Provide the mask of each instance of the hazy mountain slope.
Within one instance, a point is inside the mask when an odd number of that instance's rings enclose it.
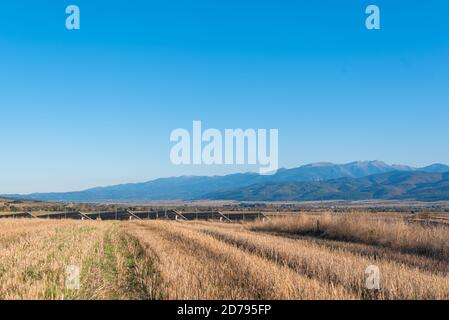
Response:
[[[396,170],[393,166],[390,166],[380,161],[367,161],[361,162],[361,161],[341,165],[329,163],[319,163],[311,164],[292,169],[286,170],[277,174],[274,181],[278,182],[295,181],[322,181],[346,177],[354,177],[352,178],[362,177],[375,174],[388,172]]]
[[[201,176],[187,176],[172,178],[164,178],[142,183],[126,184],[104,187],[99,187],[77,192],[59,193],[37,193],[18,197],[35,200],[58,201],[97,201],[120,200],[128,201],[137,200],[162,200],[191,199],[199,197],[207,192],[245,186],[260,182],[260,175],[253,173],[247,173],[224,176],[203,177]]]
[[[380,161],[360,161],[346,164],[318,163],[306,165],[291,169],[280,169],[276,174],[269,176],[262,176],[255,173],[247,173],[222,176],[187,176],[168,178],[163,178],[141,183],[126,184],[104,187],[98,187],[82,191],[61,193],[38,193],[27,195],[7,195],[10,197],[49,201],[129,201],[160,200],[172,200],[179,199],[186,200],[204,198],[205,195],[215,195],[219,194],[226,195],[227,190],[235,190],[259,184],[263,189],[263,184],[266,184],[264,193],[268,193],[268,189],[273,191],[276,184],[290,183],[290,193],[297,195],[302,193],[295,190],[300,186],[293,184],[300,182],[315,182],[333,180],[341,178],[361,178],[377,174],[393,172],[413,172],[417,170],[431,172],[440,172],[449,171],[449,166],[437,164],[420,169],[398,165],[391,166]],[[334,186],[319,184],[307,184],[300,187],[304,189],[304,197],[315,198],[343,196]],[[350,186],[341,186],[348,194],[352,193],[355,198],[365,197],[367,192],[354,189],[357,183],[351,180]],[[255,195],[259,193],[255,191],[242,190],[239,198],[247,198],[242,194]],[[282,191],[276,191],[275,194],[282,198]],[[281,189],[285,191],[287,187],[284,185]],[[260,193],[256,198],[262,198]],[[431,193],[427,197],[432,198]]]
[[[444,164],[432,164],[432,165],[425,167],[419,169],[419,171],[428,172],[438,172],[440,173],[449,172],[449,166]]]
[[[215,193],[206,194],[203,198],[206,199],[234,200],[247,201],[302,201],[325,200],[349,200],[382,199],[388,200],[399,199],[405,199],[426,201],[449,200],[449,173],[407,172],[395,171],[393,172],[379,174],[361,178],[342,178],[333,180],[317,182],[301,182],[267,183],[257,184],[242,188]]]

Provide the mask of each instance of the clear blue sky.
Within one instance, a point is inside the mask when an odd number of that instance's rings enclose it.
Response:
[[[101,185],[148,180],[159,177],[186,174],[222,174],[254,169],[240,166],[208,167],[201,166],[177,167],[169,161],[170,133],[174,128],[190,128],[193,120],[202,120],[203,126],[217,128],[278,128],[280,141],[279,160],[283,168],[319,161],[344,162],[375,159],[416,166],[449,161],[449,1],[353,0],[302,1],[194,0],[151,1],[55,0],[23,1],[2,1],[0,8],[0,98],[1,122],[0,193],[25,193],[37,191],[66,191]],[[376,3],[381,9],[381,31],[368,31],[365,27],[365,6]],[[81,31],[65,30],[65,6],[76,3],[81,9]]]

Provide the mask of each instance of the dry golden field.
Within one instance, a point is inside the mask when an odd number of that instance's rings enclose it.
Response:
[[[302,214],[260,222],[242,224],[199,221],[140,221],[118,222],[113,221],[29,220],[0,220],[0,299],[449,299],[449,228],[445,226],[419,224],[388,216],[379,216],[358,214],[342,215],[319,214],[311,215]],[[365,269],[374,264],[380,272],[380,290],[367,289]],[[79,266],[79,289],[66,287],[66,266]]]

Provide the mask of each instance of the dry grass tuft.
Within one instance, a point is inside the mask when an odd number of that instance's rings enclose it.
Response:
[[[330,286],[298,274],[286,267],[245,252],[205,234],[172,222],[157,222],[140,222],[130,226],[130,232],[145,244],[149,255],[157,256],[156,264],[162,279],[161,290],[165,299],[335,299],[339,298],[351,299],[356,298],[344,289]]]
[[[147,265],[147,259],[134,259],[139,257],[138,246],[126,237],[116,223],[91,221],[62,221],[22,220],[1,220],[0,225],[1,232],[0,241],[0,299],[123,299],[146,298],[146,287],[138,280],[145,275],[142,265]],[[72,265],[80,267],[81,275],[80,279],[81,285],[80,290],[67,289],[65,285],[67,267]]]
[[[444,261],[449,261],[449,228],[442,226],[427,226],[413,223],[409,223],[400,219],[394,219],[376,218],[366,214],[358,214],[336,215],[327,214],[316,216],[312,216],[304,214],[271,220],[265,223],[257,223],[253,225],[251,229],[255,231],[263,231],[296,235],[306,235],[349,242],[362,243],[394,249],[408,253],[426,256]]]
[[[0,220],[0,299],[449,299],[449,228],[411,224],[393,216],[341,215],[301,215],[247,224],[232,224],[212,222],[140,221],[123,222],[44,220]],[[80,290],[70,290],[65,287],[65,268],[70,265],[80,266]],[[367,290],[365,269],[371,265],[377,266],[381,273],[380,290]]]

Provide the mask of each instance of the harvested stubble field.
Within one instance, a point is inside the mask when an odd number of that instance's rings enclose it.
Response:
[[[345,215],[303,215],[243,224],[231,224],[215,222],[139,221],[122,222],[104,221],[0,220],[0,299],[449,299],[449,228],[409,223],[401,220],[357,214]],[[80,266],[80,289],[65,289],[66,269],[69,265]],[[366,267],[376,265],[380,271],[380,290],[374,291],[366,289]]]

